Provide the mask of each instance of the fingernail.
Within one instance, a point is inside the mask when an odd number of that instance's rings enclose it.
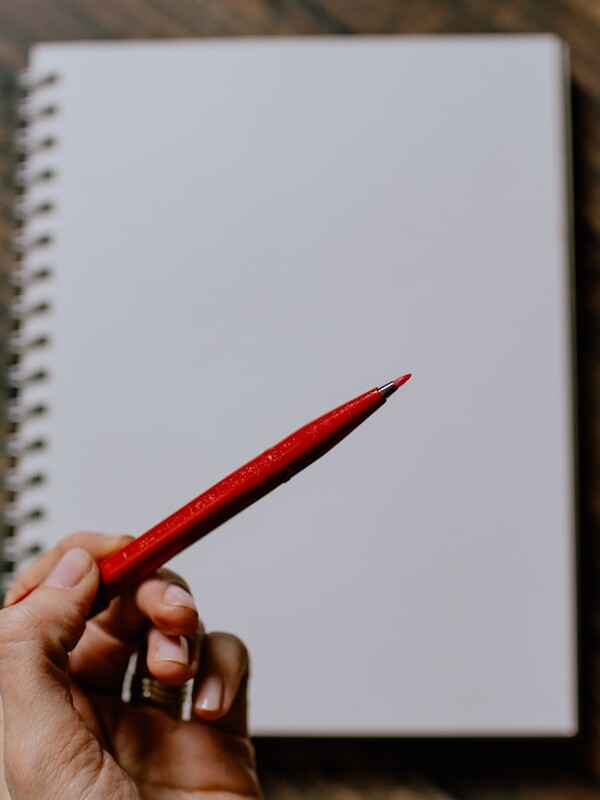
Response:
[[[166,661],[178,663],[187,666],[189,665],[189,646],[186,638],[182,636],[167,636],[161,633],[158,637],[158,642],[155,652],[155,658],[159,661]]]
[[[92,557],[88,552],[80,548],[74,548],[67,551],[61,558],[51,571],[44,581],[43,585],[61,588],[71,588],[77,585],[87,574],[90,570],[92,563]]]
[[[173,583],[168,585],[164,593],[163,598],[166,605],[185,607],[197,613],[197,608],[191,594],[179,585]]]
[[[199,710],[206,711],[216,711],[221,708],[223,691],[223,682],[220,676],[216,674],[211,674],[202,683],[194,706]]]

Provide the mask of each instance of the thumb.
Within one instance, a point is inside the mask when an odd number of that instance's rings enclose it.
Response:
[[[84,633],[86,619],[98,587],[99,573],[94,559],[83,549],[75,548],[66,552],[43,582],[19,603],[0,611],[0,689],[4,710],[4,749],[6,778],[13,797],[55,796],[54,786],[59,779],[63,789],[70,784],[72,770],[81,771],[81,758],[87,753],[90,758],[101,757],[98,744],[72,705],[67,669],[69,654]]]

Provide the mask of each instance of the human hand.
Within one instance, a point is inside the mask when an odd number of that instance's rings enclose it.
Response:
[[[4,748],[4,774],[11,800],[105,800],[112,798],[155,800],[206,800],[219,797],[250,799],[261,797],[246,720],[247,653],[240,640],[226,633],[205,633],[183,579],[163,568],[115,600],[105,610],[90,620],[86,620],[100,582],[96,561],[127,544],[129,537],[108,537],[98,534],[74,534],[35,562],[15,583],[5,601],[8,605],[29,592],[24,599],[0,611],[0,692],[4,713],[0,717],[0,754]],[[132,652],[147,648],[147,672],[164,684],[177,687],[194,678],[192,719],[185,721],[146,705],[133,706],[121,699],[123,680]]]

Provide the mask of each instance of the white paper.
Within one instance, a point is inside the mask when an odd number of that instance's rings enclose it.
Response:
[[[361,392],[411,370],[413,377],[378,413],[324,459],[178,557],[173,564],[192,583],[207,628],[232,630],[247,642],[252,656],[251,719],[255,733],[572,735],[576,727],[575,695],[570,290],[562,44],[550,36],[515,37],[377,38],[46,44],[33,48],[34,72],[56,71],[59,81],[36,96],[36,103],[56,102],[58,113],[34,129],[56,133],[57,147],[31,164],[53,163],[58,178],[44,189],[57,202],[53,217],[32,224],[32,232],[50,226],[55,244],[31,259],[51,263],[55,276],[42,290],[52,296],[53,312],[44,321],[52,336],[50,380],[44,390],[52,411],[41,425],[51,446],[38,460],[50,478],[36,498],[49,513],[29,535],[49,543],[77,529],[140,533],[300,425]]]

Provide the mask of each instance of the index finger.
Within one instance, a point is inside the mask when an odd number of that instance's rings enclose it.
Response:
[[[184,638],[187,643],[188,663],[169,664],[171,657],[162,660],[158,665],[154,664],[153,673],[158,679],[182,683],[192,677],[195,671],[203,629],[195,604],[185,581],[178,575],[163,567],[111,601],[109,607],[88,621],[85,631],[75,650],[71,653],[70,671],[80,685],[92,691],[119,693],[131,654],[138,649],[155,630],[167,637]]]

